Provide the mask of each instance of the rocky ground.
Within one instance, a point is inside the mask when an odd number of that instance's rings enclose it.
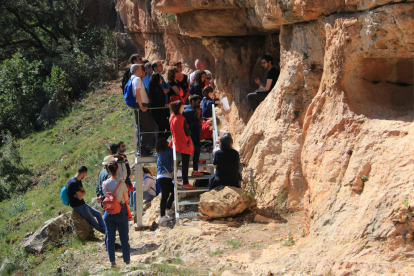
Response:
[[[201,218],[187,219],[181,220],[179,226],[174,222],[159,227],[155,230],[135,231],[133,221],[130,225],[131,265],[125,265],[122,260],[122,253],[120,249],[116,252],[118,267],[111,269],[104,246],[104,236],[100,235],[95,242],[89,244],[87,249],[82,252],[74,252],[75,258],[85,258],[89,260],[79,265],[73,270],[68,271],[76,274],[86,270],[93,275],[103,275],[113,271],[121,274],[136,275],[172,275],[249,275],[260,273],[267,275],[266,269],[263,265],[263,272],[252,271],[251,264],[269,254],[268,249],[275,251],[279,248],[288,248],[293,251],[296,243],[302,239],[306,239],[304,232],[305,218],[303,212],[284,214],[284,220],[267,218],[253,211],[247,211],[242,214],[233,218],[207,221]]]

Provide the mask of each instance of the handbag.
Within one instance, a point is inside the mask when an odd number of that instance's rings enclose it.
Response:
[[[174,178],[174,173],[170,173],[168,170],[161,161],[158,154],[157,153],[157,158],[158,160],[166,171],[171,178]]]

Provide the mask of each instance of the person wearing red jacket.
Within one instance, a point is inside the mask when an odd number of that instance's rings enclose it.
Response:
[[[184,110],[183,102],[179,100],[170,103],[170,108],[172,112],[169,119],[172,138],[169,145],[172,149],[174,143],[177,152],[181,153],[182,161],[182,169],[183,185],[183,189],[195,189],[196,187],[189,184],[188,177],[188,173],[190,157],[193,153],[193,144],[190,137],[191,133],[185,118],[182,114]]]

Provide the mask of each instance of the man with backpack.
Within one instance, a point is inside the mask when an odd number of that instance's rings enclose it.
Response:
[[[98,231],[105,234],[105,224],[101,213],[90,206],[86,204],[83,198],[86,194],[86,192],[82,184],[82,180],[86,177],[88,169],[84,166],[80,166],[78,170],[76,175],[70,179],[68,183],[67,188],[69,199],[69,205],[79,214],[86,220]],[[97,202],[101,202],[101,198],[97,197]]]
[[[130,68],[128,68],[123,75],[122,82],[122,86],[121,84],[122,90],[123,92],[127,83],[131,76],[131,73]],[[143,61],[142,57],[138,54],[132,54],[130,58],[131,65],[136,64],[142,64],[143,62]]]
[[[148,109],[150,102],[148,94],[142,81],[142,79],[145,75],[145,69],[144,65],[140,64],[135,64],[131,66],[131,72],[132,74],[130,80],[125,87],[124,96],[125,101],[128,106],[139,109],[139,123],[137,113],[135,113],[136,117],[136,122],[140,128],[140,132],[148,132],[147,134],[143,134],[138,138],[142,142],[138,144],[140,156],[144,157],[152,155],[152,151],[150,151],[154,148],[155,138],[154,133],[157,125],[150,113]]]

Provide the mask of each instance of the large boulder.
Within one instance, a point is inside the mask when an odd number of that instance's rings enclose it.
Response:
[[[37,125],[40,126],[45,122],[50,122],[58,115],[60,108],[59,103],[56,101],[52,101],[51,99],[42,109],[40,115],[37,119],[36,122]]]
[[[70,218],[70,212],[68,212],[59,216],[55,218],[50,219],[43,224],[36,232],[24,238],[22,244],[26,251],[33,253],[41,252],[46,245],[50,243],[56,243],[64,233],[69,233],[73,232],[73,224]]]
[[[90,240],[95,237],[94,232],[94,228],[81,216],[76,212],[76,211],[72,211],[61,215],[55,218],[50,219],[43,224],[36,232],[27,234],[23,240],[22,245],[25,249],[27,251],[31,253],[37,253],[42,251],[48,244],[55,245],[60,245],[60,240],[64,234],[69,233],[75,232],[79,239],[84,240]]]
[[[75,233],[81,240],[90,240],[94,238],[95,238],[94,231],[94,229],[90,223],[85,220],[82,216],[75,211],[72,211],[70,218],[74,227]]]
[[[199,209],[204,214],[211,218],[218,218],[229,217],[234,216],[242,212],[253,204],[254,200],[251,194],[245,193],[243,189],[234,187],[227,186],[219,191],[214,190],[204,193],[200,196]]]

